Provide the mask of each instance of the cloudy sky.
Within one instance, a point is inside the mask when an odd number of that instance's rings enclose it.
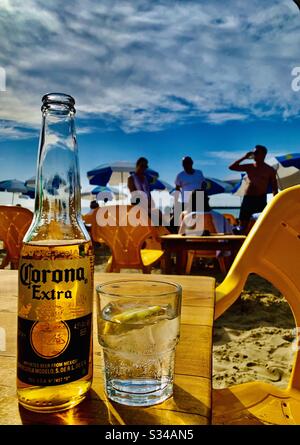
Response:
[[[0,0],[0,179],[17,178],[24,180],[35,174],[36,154],[41,117],[40,112],[41,97],[46,93],[56,91],[71,94],[76,100],[82,182],[87,185],[86,171],[101,163],[117,160],[134,160],[142,154],[148,157],[152,168],[158,170],[163,179],[172,182],[180,167],[180,158],[189,153],[206,175],[223,179],[230,176],[227,166],[230,161],[259,143],[268,146],[271,155],[299,151],[300,137],[299,125],[300,93],[291,88],[293,67],[300,66],[300,12],[292,0],[254,0],[250,2],[237,0],[178,0],[84,1]],[[6,76],[6,89],[2,91],[4,72]]]

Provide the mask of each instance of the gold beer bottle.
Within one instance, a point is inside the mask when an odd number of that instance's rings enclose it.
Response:
[[[30,410],[41,412],[52,412],[65,410],[79,403],[84,398],[92,383],[92,320],[93,298],[93,271],[94,259],[91,241],[81,218],[80,197],[80,183],[74,117],[75,113],[74,100],[71,96],[56,93],[43,96],[42,115],[42,127],[40,139],[36,183],[35,210],[32,224],[24,238],[19,267],[18,330],[17,389],[19,403]]]

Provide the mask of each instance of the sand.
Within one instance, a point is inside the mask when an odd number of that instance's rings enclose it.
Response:
[[[295,325],[293,316],[287,302],[274,287],[260,277],[252,275],[249,279],[241,296],[215,323],[213,341],[213,388],[222,388],[239,383],[257,380],[271,382],[280,387],[286,387],[292,368],[296,345],[294,329]]]

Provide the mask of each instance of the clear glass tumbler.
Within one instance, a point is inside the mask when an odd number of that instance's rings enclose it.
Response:
[[[172,395],[174,371],[175,349],[179,339],[182,289],[180,285],[174,283],[155,280],[145,280],[130,279],[108,282],[97,286],[98,324],[98,338],[103,350],[105,373],[105,384],[108,397],[112,400],[122,404],[134,406],[148,406],[161,403]]]

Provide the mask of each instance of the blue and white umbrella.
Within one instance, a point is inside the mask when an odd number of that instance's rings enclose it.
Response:
[[[234,185],[227,181],[223,181],[215,178],[207,177],[203,180],[205,180],[206,186],[206,192],[209,196],[217,194],[228,193],[232,193],[233,187]],[[176,190],[174,187],[169,193],[173,196],[175,194]]]
[[[90,192],[94,195],[96,195],[96,199],[99,201],[105,201],[103,202],[111,201],[114,199],[114,195],[112,191],[109,187],[103,186],[97,186]]]
[[[25,187],[25,183],[16,179],[8,180],[0,181],[0,191],[4,191],[13,193],[12,201],[12,205],[14,201],[14,194],[17,193],[26,193],[28,190],[26,186]]]
[[[127,198],[127,195],[122,188],[118,187],[97,186],[93,188],[90,187],[87,189],[81,192],[81,198],[83,199],[87,199],[91,200],[96,198],[98,200],[103,202],[106,197],[110,202],[114,199],[118,200],[122,199]]]
[[[206,191],[208,195],[212,195],[224,193],[231,193],[233,188],[233,187],[229,182],[220,180],[215,178],[207,177],[205,178],[206,186]]]
[[[289,154],[278,156],[275,158],[277,162],[272,166],[276,169],[278,184],[280,189],[282,190],[292,186],[300,184],[300,153],[289,153]]]
[[[154,178],[152,183],[150,180],[150,191],[157,190],[162,191],[166,191],[170,192],[173,190],[173,186],[172,186],[168,183],[165,181],[155,178]]]
[[[277,161],[284,167],[294,167],[300,170],[300,153],[290,153],[292,154],[288,154],[280,156],[276,156]]]
[[[135,164],[130,162],[124,161],[120,161],[109,164],[103,164],[90,171],[87,172],[87,176],[91,185],[106,186],[109,182],[109,185],[117,185],[126,183],[129,175],[135,171]],[[151,180],[158,177],[160,175],[153,170],[147,169],[146,176]]]

